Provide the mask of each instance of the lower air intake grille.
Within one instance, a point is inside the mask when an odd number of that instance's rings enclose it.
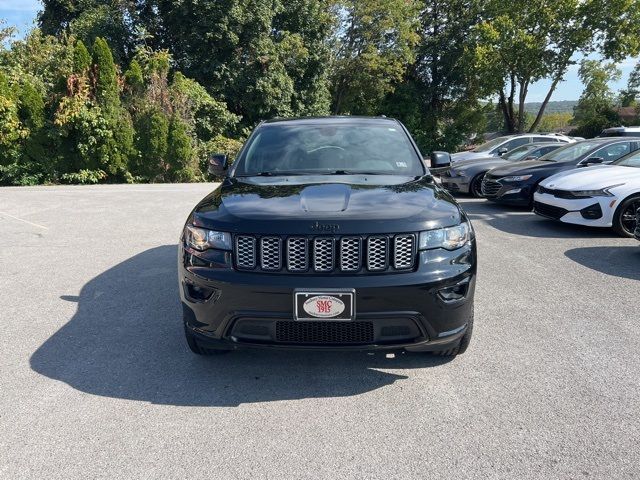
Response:
[[[534,202],[534,212],[542,216],[557,220],[559,219],[568,213],[568,210],[558,207],[538,202]]]
[[[324,321],[320,322],[312,321],[278,321],[276,324],[276,341],[281,343],[304,344],[338,344],[342,345],[365,344],[373,343],[374,339],[374,331],[372,322],[341,322],[337,321],[331,322]]]

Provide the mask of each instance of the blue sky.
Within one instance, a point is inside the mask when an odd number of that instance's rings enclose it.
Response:
[[[42,4],[37,0],[0,0],[0,19],[4,19],[7,25],[17,26],[19,34],[24,35],[34,24],[37,13]],[[578,66],[574,65],[570,70],[566,76],[566,80],[558,85],[553,95],[552,100],[577,100],[582,91],[583,87],[577,76]],[[551,81],[541,81],[531,86],[527,100],[530,102],[538,102],[543,100],[548,90]],[[622,71],[622,77],[620,81],[612,83],[611,86],[615,91],[625,87],[628,76],[638,59],[627,59],[618,66]]]

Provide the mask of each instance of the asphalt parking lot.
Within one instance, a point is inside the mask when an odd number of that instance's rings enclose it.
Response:
[[[553,223],[521,210],[509,210],[480,200],[460,199],[476,227],[480,259],[474,337],[467,354],[449,362],[418,354],[389,356],[360,353],[235,352],[222,357],[200,358],[189,352],[183,338],[176,280],[176,243],[183,222],[195,202],[212,189],[212,184],[0,188],[0,478],[372,478],[639,478],[640,451],[640,242],[616,237],[612,232],[579,228]]]

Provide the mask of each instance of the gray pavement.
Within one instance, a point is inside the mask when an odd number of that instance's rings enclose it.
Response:
[[[189,353],[182,337],[176,279],[176,244],[180,229],[192,206],[212,188],[211,184],[0,188],[0,479],[146,478],[444,478],[639,478],[640,470],[640,244],[605,231],[570,227],[550,222],[523,211],[505,209],[482,201],[461,198],[477,229],[480,260],[474,337],[469,352],[449,363],[429,356],[270,352],[236,352],[220,358],[200,358]]]

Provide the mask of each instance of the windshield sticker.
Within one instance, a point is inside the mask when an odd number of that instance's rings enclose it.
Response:
[[[408,166],[406,162],[398,161],[397,160],[396,165],[399,168],[407,168],[407,166]]]

